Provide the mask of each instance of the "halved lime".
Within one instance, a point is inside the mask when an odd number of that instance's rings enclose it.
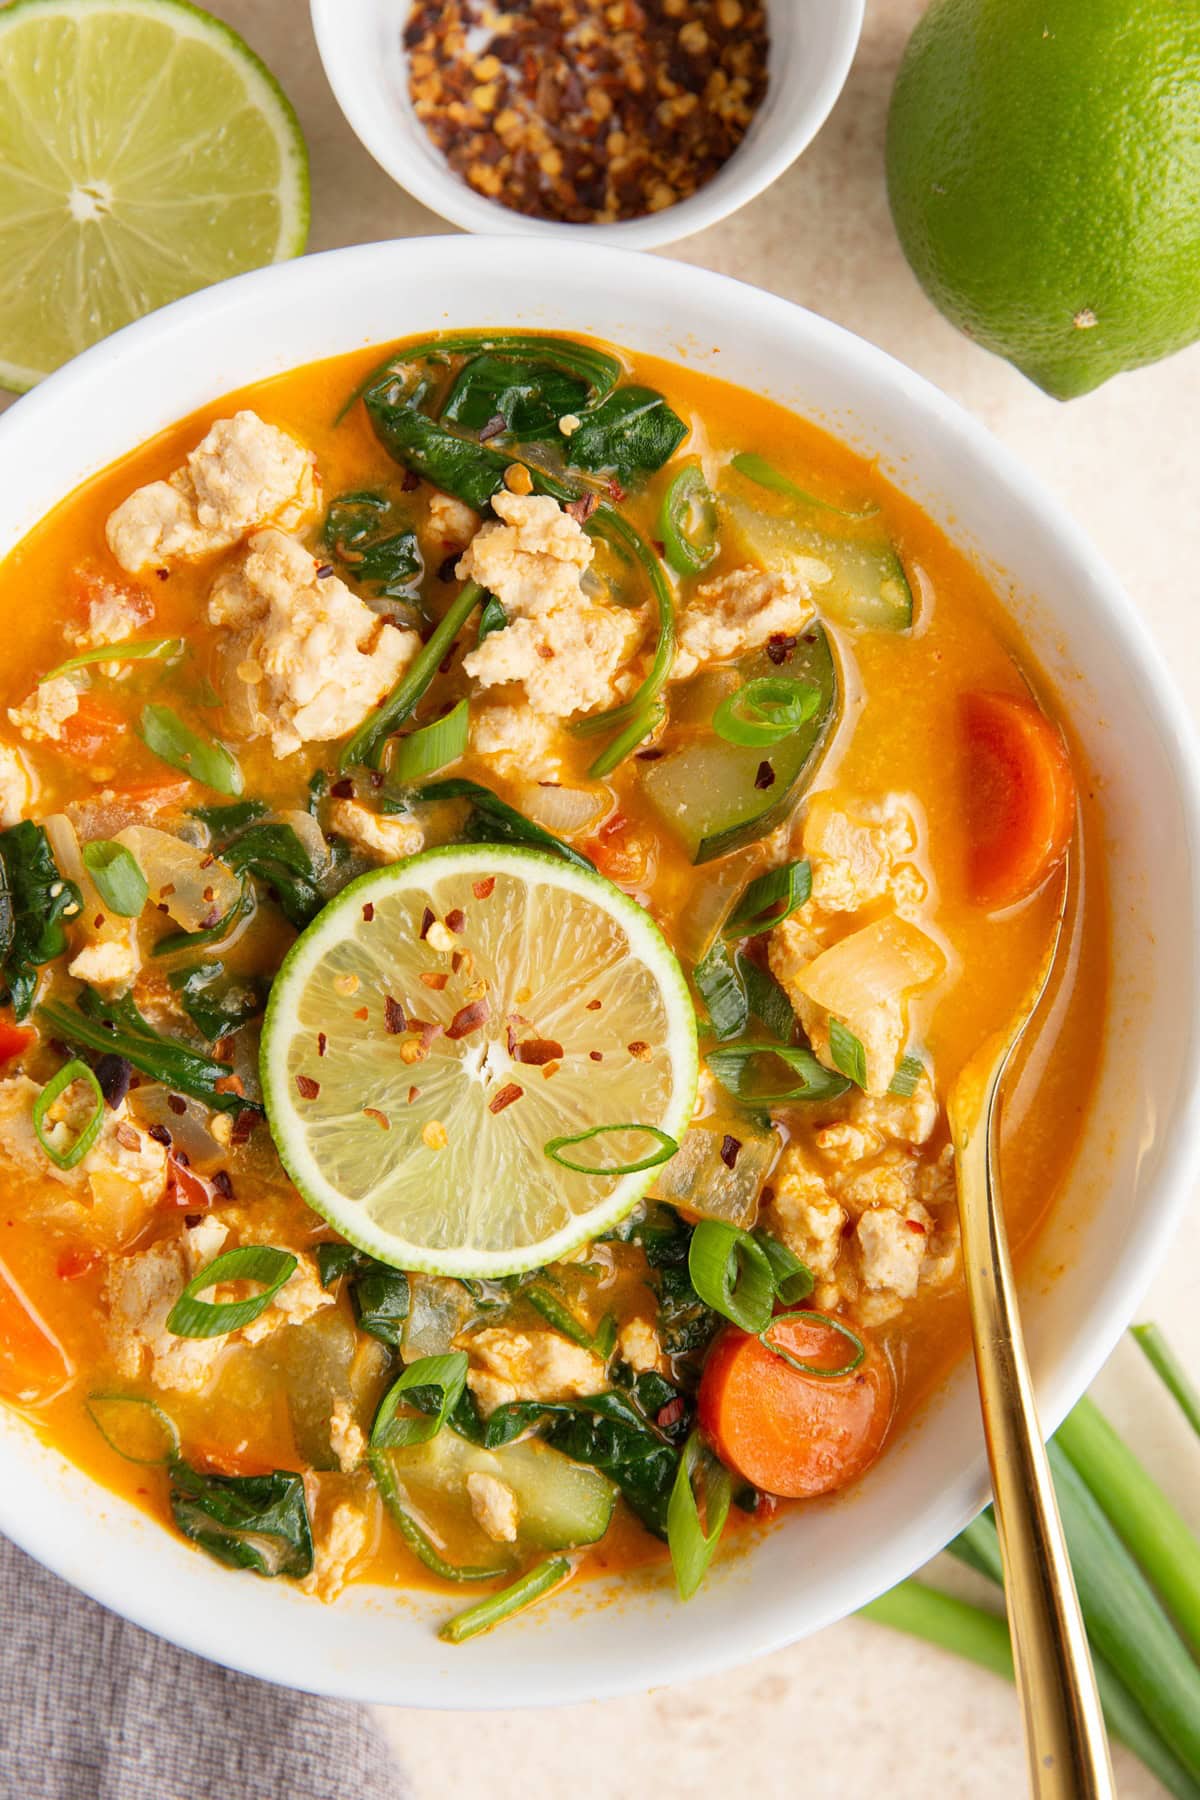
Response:
[[[691,1118],[697,1081],[696,1021],[682,970],[648,913],[603,877],[536,850],[491,846],[452,846],[423,853],[353,881],[295,942],[275,979],[265,1021],[261,1067],[268,1116],[278,1152],[302,1196],[346,1237],[390,1264],[447,1275],[494,1276],[543,1265],[605,1230],[630,1211]]]
[[[232,30],[183,0],[18,0],[0,11],[0,265],[0,385],[23,391],[81,350],[133,319],[201,286],[302,252],[309,227],[308,156],[294,110],[268,70]]]

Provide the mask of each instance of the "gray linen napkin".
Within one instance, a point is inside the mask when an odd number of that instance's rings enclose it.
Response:
[[[402,1800],[405,1785],[364,1708],[276,1687],[203,1661],[121,1620],[40,1567],[14,1546],[0,1538],[0,1800]]]

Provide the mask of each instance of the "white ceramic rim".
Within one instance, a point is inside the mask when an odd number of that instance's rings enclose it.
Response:
[[[753,129],[719,173],[692,197],[658,213],[614,224],[571,224],[525,217],[475,192],[453,172],[429,142],[413,143],[423,128],[406,113],[375,106],[369,85],[385,78],[380,58],[363,59],[364,25],[355,14],[378,12],[377,0],[310,0],[311,19],[320,59],[340,110],[364,147],[395,182],[441,217],[473,233],[589,243],[628,249],[657,248],[697,232],[737,211],[772,184],[808,146],[828,117],[847,80],[862,31],[866,0],[816,0],[821,30],[829,35],[825,55],[802,85],[792,84],[790,108],[771,116],[758,136]],[[785,7],[792,13],[815,0],[768,0],[773,34]],[[392,28],[398,40],[403,23],[398,14]],[[749,152],[753,146],[756,162],[751,172]],[[792,16],[787,29],[801,29]]]
[[[539,287],[539,309],[526,323],[553,327],[554,315],[599,289],[635,295],[640,308],[685,314],[694,295],[698,318],[715,312],[740,333],[787,334],[798,360],[811,359],[902,404],[936,449],[976,468],[990,498],[1054,537],[1088,589],[1091,625],[1114,640],[1156,740],[1178,773],[1180,857],[1200,868],[1200,759],[1186,710],[1140,617],[1084,534],[1015,457],[947,396],[872,345],[774,296],[701,269],[688,268],[682,298],[677,264],[599,248],[445,237],[356,247],[251,273],[173,304],[87,351],[0,418],[0,468],[19,488],[25,441],[50,443],[81,409],[111,407],[137,358],[179,359],[196,340],[246,332],[243,316],[281,319],[299,294],[329,322],[329,354],[387,340],[385,333],[357,337],[345,325],[347,295],[375,288],[392,295],[415,275],[469,284],[498,266]],[[621,1648],[602,1661],[547,1656],[538,1614],[507,1629],[498,1658],[457,1661],[440,1682],[417,1666],[354,1668],[316,1657],[319,1629],[306,1638],[302,1598],[287,1612],[293,1643],[275,1621],[270,1650],[255,1642],[250,1625],[268,1610],[254,1591],[283,1584],[236,1584],[228,1573],[181,1548],[174,1564],[180,1588],[146,1579],[131,1592],[120,1563],[102,1556],[103,1523],[92,1521],[86,1555],[59,1530],[53,1505],[22,1504],[0,1480],[0,1528],[38,1560],[123,1616],[201,1655],[251,1674],[334,1695],[389,1704],[509,1707],[602,1698],[672,1680],[698,1677],[776,1649],[845,1616],[928,1560],[975,1514],[987,1495],[986,1461],[978,1443],[961,1468],[912,1517],[901,1513],[891,1534],[858,1547],[838,1582],[758,1610],[742,1605],[718,1633],[694,1628],[666,1665],[650,1631],[623,1631],[620,1605],[602,1609]],[[1190,1035],[1180,1050],[1176,1131],[1163,1148],[1151,1206],[1129,1253],[1093,1287],[1081,1329],[1038,1369],[1041,1418],[1050,1432],[1089,1384],[1122,1334],[1184,1211],[1200,1162],[1200,970],[1193,960],[1188,994]],[[261,350],[263,379],[275,371],[276,348]],[[36,521],[18,510],[14,522],[21,534]],[[916,1420],[907,1467],[920,1457]],[[432,1638],[428,1646],[431,1668],[439,1654]],[[207,1602],[189,1614],[185,1598]]]

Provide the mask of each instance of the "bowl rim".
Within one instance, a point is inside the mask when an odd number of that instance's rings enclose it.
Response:
[[[319,58],[339,109],[361,144],[395,183],[439,216],[471,233],[490,236],[514,236],[641,249],[663,247],[729,217],[769,188],[805,150],[820,131],[846,85],[864,25],[866,0],[823,0],[823,6],[835,8],[835,45],[804,107],[780,114],[776,130],[760,141],[767,153],[752,178],[740,170],[741,144],[713,178],[690,197],[656,213],[616,223],[577,224],[526,217],[474,191],[449,168],[436,150],[429,161],[411,154],[407,124],[377,129],[364,104],[361,74],[344,31],[346,7],[373,8],[378,0],[310,0],[310,15]],[[781,0],[793,7],[801,0]]]
[[[534,271],[547,288],[586,276],[636,296],[639,306],[679,301],[676,263],[588,244],[532,246],[527,239],[439,236],[349,247],[252,272],[181,299],[90,348],[16,403],[0,420],[0,453],[87,397],[103,398],[137,357],[221,327],[234,330],[244,301],[252,298],[280,314],[307,281],[323,282],[331,299],[388,280],[410,280],[421,258],[458,278],[484,275],[497,255]],[[934,438],[980,460],[996,488],[1053,533],[1082,577],[1097,625],[1114,631],[1179,775],[1179,800],[1193,867],[1200,866],[1200,749],[1189,714],[1142,616],[1072,516],[1014,454],[956,402],[880,348],[776,295],[710,271],[687,267],[687,282],[743,333],[770,323],[797,336],[797,354],[853,364],[861,380],[904,401]],[[982,1443],[931,1503],[899,1522],[895,1536],[865,1549],[856,1565],[859,1584],[847,1599],[828,1600],[793,1626],[755,1614],[732,1633],[696,1632],[687,1652],[664,1671],[647,1650],[618,1665],[563,1669],[551,1694],[514,1685],[482,1705],[544,1705],[615,1696],[661,1680],[695,1679],[784,1646],[841,1618],[927,1560],[974,1515],[988,1495]],[[384,1670],[368,1682],[360,1672],[325,1663],[298,1673],[281,1651],[230,1640],[220,1607],[180,1620],[168,1589],[147,1582],[133,1595],[97,1556],[81,1568],[49,1519],[13,1503],[0,1483],[0,1528],[38,1561],[129,1620],[225,1667],[348,1699],[453,1707],[474,1705],[469,1673],[453,1699],[404,1691]],[[1200,1169],[1200,1034],[1193,1030],[1179,1090],[1179,1127],[1164,1148],[1143,1230],[1122,1262],[1119,1282],[1037,1374],[1039,1406],[1045,1432],[1053,1431],[1114,1349],[1182,1217]],[[339,322],[328,333],[345,351],[366,345]],[[1193,973],[1194,1019],[1200,1016],[1200,965]]]

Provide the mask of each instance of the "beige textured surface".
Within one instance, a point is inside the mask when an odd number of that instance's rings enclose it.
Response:
[[[1084,524],[1134,595],[1200,718],[1200,674],[1195,621],[1200,525],[1193,488],[1200,454],[1200,348],[1062,408],[958,335],[927,305],[901,258],[889,223],[882,177],[883,129],[891,77],[921,0],[875,0],[847,90],[817,143],[770,192],[735,218],[669,253],[774,290],[830,317],[893,352],[967,405],[1038,472]],[[895,1800],[1008,1800],[1025,1790],[1018,1718],[1011,1689],[983,1673],[861,1621],[849,1621],[817,1638],[729,1675],[629,1699],[556,1712],[482,1716],[457,1724],[430,1712],[383,1714],[419,1800],[465,1791],[483,1780],[490,1800],[542,1800],[567,1791],[577,1800],[653,1791],[669,1797],[737,1792],[827,1800],[886,1791]],[[313,156],[313,248],[449,229],[392,185],[356,143],[323,81],[302,0],[210,0],[210,9],[239,27],[271,65],[297,105]],[[1165,1485],[1200,1528],[1200,1457],[1134,1349],[1126,1345],[1102,1376],[1099,1395]],[[1142,1310],[1166,1326],[1193,1369],[1200,1366],[1200,1223],[1194,1218]],[[1126,1800],[1161,1792],[1139,1764],[1118,1749],[1118,1780]]]

